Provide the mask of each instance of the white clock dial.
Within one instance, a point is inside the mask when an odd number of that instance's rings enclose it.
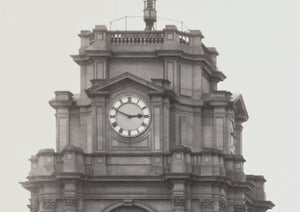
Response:
[[[122,97],[117,100],[113,103],[111,108],[109,112],[109,120],[112,128],[114,132],[115,132],[121,136],[126,137],[135,137],[140,135],[144,133],[148,128],[150,124],[151,120],[151,112],[149,106],[143,99],[138,96],[127,95],[127,96]]]

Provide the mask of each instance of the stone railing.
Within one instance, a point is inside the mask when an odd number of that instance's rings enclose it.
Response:
[[[164,42],[164,32],[162,31],[153,31],[149,32],[139,31],[110,31],[108,34],[110,39],[110,43],[115,44],[160,44]]]
[[[241,156],[225,156],[220,150],[208,149],[204,149],[203,151],[196,153],[191,152],[190,148],[178,145],[173,148],[170,153],[121,153],[92,153],[88,154],[83,152],[80,148],[70,145],[64,148],[61,153],[56,153],[51,149],[40,150],[39,153],[31,158],[32,170],[31,168],[30,176],[49,176],[55,173],[78,173],[93,176],[103,176],[118,175],[120,167],[127,167],[122,174],[128,176],[133,174],[140,175],[160,175],[166,173],[170,174],[175,173],[192,173],[199,176],[226,176],[236,180],[240,180],[244,181],[242,164],[244,161]],[[168,161],[168,164],[164,164],[163,161]]]

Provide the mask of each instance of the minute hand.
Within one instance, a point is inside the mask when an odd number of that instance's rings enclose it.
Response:
[[[132,116],[132,115],[127,114],[119,110],[116,111],[128,117],[129,118],[133,117]]]

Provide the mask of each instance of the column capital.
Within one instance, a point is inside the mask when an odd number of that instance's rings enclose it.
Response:
[[[30,205],[29,203],[28,207],[30,210],[30,212],[38,212],[39,211],[40,203],[38,198],[34,198],[36,199],[30,199]]]
[[[234,208],[234,212],[246,212],[247,211],[246,206],[247,205],[244,204],[240,205],[235,205]]]
[[[213,199],[208,198],[206,199],[201,199],[200,201],[201,209],[213,209]]]
[[[44,209],[48,211],[48,210],[50,211],[54,211],[56,207],[56,200],[51,198],[44,198],[42,199],[42,203],[43,209]]]
[[[77,195],[68,195],[63,197],[64,206],[70,208],[77,208],[77,206],[79,199]]]
[[[172,197],[173,205],[174,207],[178,207],[185,208],[186,206],[186,197],[183,195],[176,195]]]

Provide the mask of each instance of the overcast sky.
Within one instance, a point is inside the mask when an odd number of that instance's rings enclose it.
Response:
[[[219,85],[219,89],[243,94],[250,118],[244,125],[244,141],[245,173],[250,174],[264,175],[267,180],[266,187],[267,199],[272,200],[276,205],[272,212],[296,211],[298,206],[300,185],[299,155],[300,147],[299,131],[300,111],[300,57],[300,4],[297,0],[157,0],[158,16],[183,21],[189,29],[200,29],[205,37],[204,42],[206,46],[214,46],[219,50],[218,67],[228,78]],[[1,211],[20,212],[30,211],[27,208],[29,193],[16,182],[25,181],[30,168],[29,158],[41,148],[55,148],[55,126],[54,111],[48,104],[49,99],[53,97],[55,90],[69,90],[74,93],[79,92],[79,66],[75,64],[69,56],[77,53],[80,43],[77,34],[84,29],[92,30],[95,25],[105,24],[109,27],[109,22],[122,16],[142,16],[143,0],[21,0],[0,0],[0,74],[1,104],[0,139],[2,150],[0,156],[1,178],[0,183]],[[133,18],[129,23],[129,27],[142,30],[144,24]],[[173,23],[159,20],[158,27]],[[125,25],[116,23],[114,27],[121,29]]]

